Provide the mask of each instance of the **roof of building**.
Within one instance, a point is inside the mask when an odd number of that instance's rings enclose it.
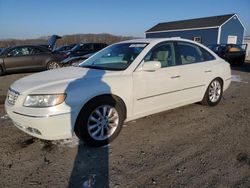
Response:
[[[145,32],[148,32],[164,31],[171,30],[175,30],[190,29],[203,28],[212,27],[216,27],[220,26],[229,19],[235,15],[236,14],[226,14],[228,15],[223,15],[208,17],[200,18],[185,20],[169,22],[160,23],[156,25],[150,29]]]

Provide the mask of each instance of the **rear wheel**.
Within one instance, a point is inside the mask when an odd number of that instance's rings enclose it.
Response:
[[[55,61],[51,61],[47,63],[47,70],[49,70],[56,69],[61,67],[59,63]]]
[[[0,67],[0,76],[4,75],[3,74],[3,70],[1,66]]]
[[[239,61],[238,65],[243,66],[245,62],[245,58],[241,58]]]
[[[112,141],[118,135],[121,130],[125,117],[125,110],[123,106],[120,102],[109,96],[101,97],[93,100],[82,109],[80,113],[76,122],[75,128],[75,132],[77,136],[88,144],[96,147],[106,145]]]
[[[220,101],[222,97],[223,91],[223,85],[221,80],[217,78],[213,80],[209,85],[207,89],[203,99],[201,103],[204,105],[210,106],[214,106],[218,104]]]

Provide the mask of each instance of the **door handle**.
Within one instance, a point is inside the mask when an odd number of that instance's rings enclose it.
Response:
[[[176,76],[171,76],[171,79],[180,78],[180,75],[174,75]]]
[[[213,71],[210,69],[206,70],[203,72],[208,73]]]

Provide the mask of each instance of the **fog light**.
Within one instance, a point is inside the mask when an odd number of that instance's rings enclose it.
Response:
[[[25,129],[27,130],[27,131],[31,133],[41,135],[41,132],[37,129],[29,127]]]

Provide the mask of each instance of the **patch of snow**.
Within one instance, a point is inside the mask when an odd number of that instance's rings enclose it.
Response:
[[[89,176],[88,180],[84,181],[83,184],[82,188],[93,188],[95,184],[96,179],[95,181],[96,174],[93,174],[89,175]]]
[[[8,115],[6,114],[2,116],[1,115],[0,119],[4,119],[5,120],[9,119]]]
[[[247,82],[242,80],[241,76],[239,75],[232,75],[231,80],[233,82],[247,83],[249,82]]]
[[[241,76],[239,75],[232,75],[231,80],[233,82],[242,82]]]
[[[53,144],[56,145],[64,147],[74,148],[78,146],[80,142],[78,138],[75,136],[72,137],[72,138],[60,140],[52,141]]]

